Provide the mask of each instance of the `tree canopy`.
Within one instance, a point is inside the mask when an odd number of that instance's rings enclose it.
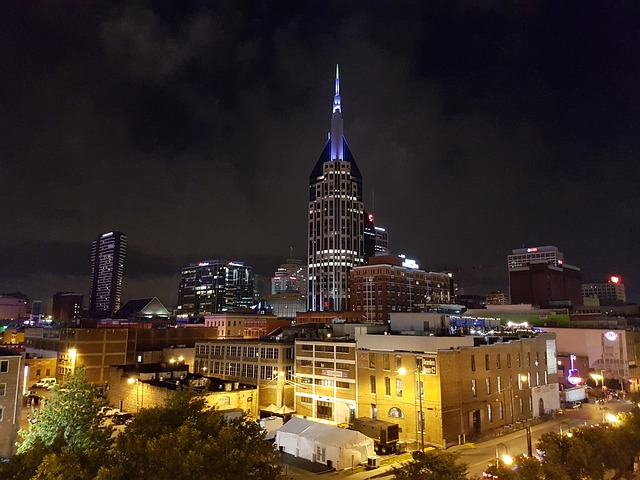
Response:
[[[106,404],[106,400],[97,397],[95,390],[87,381],[83,369],[79,368],[73,378],[54,392],[46,406],[23,436],[18,452],[9,462],[0,465],[0,478],[10,480],[123,480],[133,479],[174,480],[178,478],[224,480],[248,479],[275,480],[282,478],[275,451],[271,443],[264,441],[259,425],[245,417],[229,421],[223,414],[207,406],[203,397],[188,389],[179,390],[170,395],[163,406],[140,410],[130,425],[116,436],[100,413],[100,407]]]

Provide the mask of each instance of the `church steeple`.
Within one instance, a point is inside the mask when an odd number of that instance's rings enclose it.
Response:
[[[341,101],[339,89],[339,66],[336,64],[335,93],[333,103],[333,113],[331,123],[330,141],[331,143],[331,160],[344,160],[344,150],[343,143],[344,145],[343,132],[343,122],[341,106]]]

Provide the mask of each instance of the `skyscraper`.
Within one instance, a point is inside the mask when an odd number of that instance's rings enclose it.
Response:
[[[92,242],[91,257],[92,271],[90,293],[90,310],[92,315],[103,317],[108,317],[120,308],[124,265],[127,244],[126,235],[118,231],[112,231],[100,235]]]
[[[308,309],[314,311],[340,311],[347,308],[348,288],[348,278],[351,268],[364,264],[364,208],[362,196],[362,176],[344,138],[342,109],[339,87],[339,72],[336,66],[335,92],[329,139],[309,178],[308,253]]]
[[[177,310],[178,316],[183,317],[194,315],[215,314],[233,311],[239,309],[251,308],[253,304],[253,282],[252,267],[244,265],[244,262],[221,260],[205,260],[191,265],[182,269]]]

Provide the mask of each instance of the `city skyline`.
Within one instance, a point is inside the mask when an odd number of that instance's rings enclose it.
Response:
[[[128,5],[107,7],[50,5],[45,8],[11,1],[0,7],[0,23],[6,46],[0,53],[6,73],[0,81],[5,96],[0,118],[5,134],[0,141],[0,177],[3,187],[3,227],[0,237],[0,292],[23,291],[32,300],[46,300],[61,290],[89,294],[91,242],[99,232],[126,231],[128,247],[122,299],[157,295],[167,306],[176,304],[181,267],[205,258],[236,258],[268,277],[287,257],[306,258],[308,173],[326,141],[334,67],[340,63],[346,138],[364,178],[363,204],[390,233],[392,251],[417,259],[424,270],[458,269],[467,294],[508,288],[507,254],[519,247],[554,245],[564,252],[568,263],[582,268],[582,282],[603,282],[611,275],[620,275],[630,301],[640,301],[640,253],[634,247],[640,220],[640,194],[637,190],[640,112],[638,32],[633,23],[639,12],[635,5],[578,8],[543,6],[485,7],[479,2],[387,8],[385,4],[328,2],[290,5],[184,7]]]

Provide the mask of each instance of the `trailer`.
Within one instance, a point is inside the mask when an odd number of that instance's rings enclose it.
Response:
[[[373,440],[376,453],[387,454],[396,452],[399,436],[399,428],[398,424],[375,419],[367,417],[361,417],[354,420],[353,425],[353,429],[365,435]]]

